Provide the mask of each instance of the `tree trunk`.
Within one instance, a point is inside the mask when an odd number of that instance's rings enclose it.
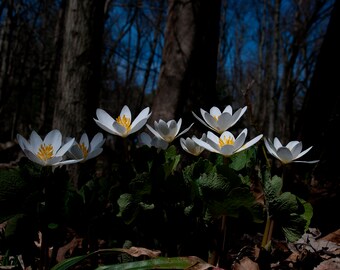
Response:
[[[297,126],[299,132],[299,136],[303,141],[304,147],[315,146],[308,155],[312,159],[320,159],[318,166],[317,174],[325,177],[324,181],[330,181],[333,183],[339,183],[340,177],[338,173],[340,145],[338,128],[340,124],[340,93],[338,89],[338,81],[339,71],[332,64],[340,62],[340,42],[338,38],[338,30],[337,28],[340,23],[340,0],[337,0],[335,4],[324,40],[318,58],[314,74],[304,102],[303,113]]]
[[[54,113],[53,127],[60,129],[65,136],[79,137],[83,131],[90,131],[93,124],[93,118],[98,102],[98,97],[100,85],[101,56],[103,24],[104,1],[82,0],[71,0],[67,2],[65,18],[62,53],[57,89],[57,95]]]
[[[201,106],[210,106],[217,102],[216,92],[217,55],[219,35],[220,5],[220,0],[214,1],[201,0],[197,1],[171,0],[169,4],[167,24],[162,58],[162,62],[156,94],[153,101],[152,112],[152,120],[157,120],[162,119],[166,121],[178,118],[188,119],[192,118],[191,111],[194,110],[197,112]]]

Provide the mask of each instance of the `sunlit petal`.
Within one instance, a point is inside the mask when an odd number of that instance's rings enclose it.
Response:
[[[297,158],[300,153],[301,153],[302,149],[302,143],[297,141],[293,141],[293,142],[288,143],[286,147],[291,150],[294,159]]]
[[[275,136],[273,143],[274,146],[276,150],[283,146],[279,139],[276,137]]]
[[[126,105],[124,105],[121,111],[120,116],[121,117],[125,116],[126,117],[130,119],[131,119],[131,112],[128,106]]]
[[[312,148],[312,146],[307,149],[301,152],[296,158],[297,159],[301,157],[311,150]]]
[[[279,147],[281,148],[277,149],[277,154],[281,161],[285,164],[292,162],[293,158],[293,156],[290,150],[286,147]]]

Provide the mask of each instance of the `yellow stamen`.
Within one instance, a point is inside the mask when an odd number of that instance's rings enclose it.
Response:
[[[47,161],[48,159],[52,158],[53,154],[53,147],[50,143],[49,145],[41,144],[38,151],[37,156],[39,158],[43,161]]]
[[[235,142],[233,138],[230,135],[227,139],[226,136],[222,137],[224,138],[219,138],[219,144],[220,148],[221,148],[226,145],[234,145],[234,141]]]
[[[131,127],[130,128],[131,123],[131,119],[127,117],[124,114],[123,117],[118,116],[118,118],[116,120],[117,123],[126,128],[127,131],[129,131]]]
[[[85,159],[88,155],[88,148],[84,145],[86,144],[83,143],[79,144],[79,146],[83,154],[83,155]]]
[[[219,116],[215,115],[213,115],[213,117],[216,121],[217,122],[219,118]]]

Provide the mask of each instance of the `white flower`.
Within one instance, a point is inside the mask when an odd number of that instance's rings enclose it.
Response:
[[[88,135],[85,133],[83,133],[79,142],[80,143],[74,142],[72,146],[68,151],[69,152],[66,153],[74,159],[81,160],[82,162],[88,160],[97,156],[103,151],[102,147],[105,141],[105,140],[102,133],[97,133],[89,143]]]
[[[96,114],[98,119],[94,119],[98,126],[104,130],[114,135],[117,135],[122,137],[126,137],[131,134],[136,132],[142,128],[146,123],[151,114],[149,107],[143,109],[135,119],[131,122],[132,117],[131,116],[131,112],[128,106],[125,105],[122,109],[120,115],[114,120],[108,113],[101,109],[97,109]]]
[[[247,106],[244,107],[239,109],[233,114],[233,112],[232,107],[229,105],[224,109],[222,113],[219,108],[215,107],[215,106],[210,109],[209,114],[206,110],[200,109],[201,114],[203,118],[204,119],[202,119],[193,112],[192,112],[195,118],[196,118],[203,124],[210,129],[220,134],[227,130],[231,127],[236,124],[236,123],[241,117],[245,112],[247,110]]]
[[[312,146],[307,149],[303,151],[302,150],[302,142],[297,141],[293,141],[289,142],[286,146],[283,146],[280,141],[276,136],[273,143],[268,139],[264,138],[265,145],[269,153],[273,156],[279,160],[284,164],[287,164],[292,162],[303,163],[316,163],[320,160],[308,161],[296,161],[296,159],[298,159],[307,153],[312,147]]]
[[[176,120],[171,120],[167,122],[163,121],[164,120],[159,120],[159,122],[155,121],[154,124],[154,128],[147,124],[147,128],[157,137],[162,139],[167,142],[170,143],[175,139],[185,133],[192,127],[193,123],[186,129],[179,133],[180,127],[181,129],[182,119],[180,118],[176,124]]]
[[[223,132],[220,137],[209,131],[208,130],[206,142],[196,138],[192,138],[197,144],[209,151],[220,154],[226,157],[228,157],[234,154],[242,151],[248,148],[256,143],[261,139],[263,135],[259,135],[248,142],[244,144],[247,134],[247,129],[244,129],[235,140],[233,134],[228,131]]]
[[[169,144],[169,143],[160,138],[156,136],[152,137],[148,134],[144,132],[142,132],[139,136],[139,142],[141,145],[145,145],[151,148],[152,147],[154,147],[158,149],[166,150]]]
[[[187,137],[186,139],[182,138],[180,138],[180,143],[183,149],[184,150],[188,153],[193,155],[196,156],[200,155],[205,149],[196,143],[193,139],[197,137],[195,136],[194,136],[191,138]],[[206,142],[207,137],[206,133],[205,135],[204,133],[200,139],[201,141]]]
[[[18,143],[25,154],[30,160],[43,166],[60,166],[66,164],[76,163],[78,160],[63,160],[63,155],[67,152],[74,142],[74,138],[70,140],[62,146],[62,136],[60,130],[54,129],[45,136],[44,140],[33,130],[28,141],[21,135],[19,133],[17,136]]]

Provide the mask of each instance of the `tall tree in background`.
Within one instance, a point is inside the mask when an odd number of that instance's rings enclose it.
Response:
[[[320,158],[318,173],[325,177],[324,181],[329,181],[333,183],[338,183],[340,179],[338,169],[340,147],[338,126],[340,125],[340,95],[338,81],[339,71],[333,65],[340,62],[340,42],[338,38],[338,27],[340,24],[340,0],[337,0],[335,4],[321,50],[317,60],[317,63],[313,77],[305,99],[301,120],[297,125],[300,136],[306,146],[314,145],[312,152],[318,160]]]
[[[54,113],[53,122],[54,128],[60,129],[65,136],[79,136],[84,130],[88,131],[93,123],[92,120],[95,110],[98,105],[98,95],[100,88],[101,55],[102,43],[102,36],[104,25],[104,0],[95,1],[91,0],[71,0],[66,2],[63,40],[61,59],[57,89],[57,95]]]
[[[216,82],[217,58],[221,1],[213,1],[201,0],[197,1],[171,0],[169,2],[167,23],[162,58],[162,62],[156,94],[153,101],[152,112],[152,120],[157,120],[162,119],[166,121],[177,117],[188,118],[194,108],[196,110],[202,105],[209,106],[216,101]]]

